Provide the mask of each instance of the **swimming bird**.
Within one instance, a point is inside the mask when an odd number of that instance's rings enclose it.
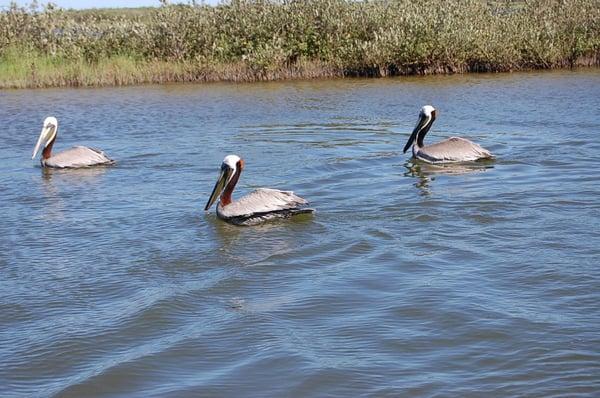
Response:
[[[114,164],[113,160],[107,157],[103,151],[83,146],[77,146],[54,155],[51,152],[56,139],[58,127],[58,123],[56,117],[47,117],[44,121],[43,128],[33,151],[32,159],[34,159],[41,146],[43,147],[41,162],[42,167],[63,168],[75,168],[99,165],[105,165]]]
[[[238,155],[227,155],[222,163],[219,177],[205,207],[206,212],[218,198],[217,213],[218,217],[230,223],[238,225],[256,225],[268,220],[279,218],[288,218],[296,214],[313,213],[314,209],[304,207],[309,202],[290,191],[284,191],[267,188],[259,188],[247,195],[237,200],[233,200],[231,196],[244,167],[244,162]]]
[[[436,118],[436,111],[431,105],[426,105],[420,110],[418,122],[403,150],[404,154],[412,146],[412,151],[415,158],[426,162],[433,163],[465,162],[493,158],[493,156],[489,151],[474,143],[466,139],[458,137],[452,137],[437,143],[425,146],[423,141]]]

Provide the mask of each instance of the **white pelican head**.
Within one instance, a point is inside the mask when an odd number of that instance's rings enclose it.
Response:
[[[222,163],[219,177],[205,207],[205,211],[209,209],[216,200],[217,198],[221,197],[220,199],[222,206],[229,204],[231,201],[231,194],[238,180],[245,163],[239,156],[231,154],[225,157]]]
[[[419,119],[410,137],[403,150],[404,153],[413,145],[416,140],[418,147],[423,147],[423,139],[431,127],[436,117],[436,111],[434,107],[430,105],[426,105],[421,108],[419,115]]]
[[[33,150],[32,159],[34,159],[41,145],[45,148],[55,139],[57,131],[58,125],[57,119],[51,116],[44,119],[43,127],[37,142]]]

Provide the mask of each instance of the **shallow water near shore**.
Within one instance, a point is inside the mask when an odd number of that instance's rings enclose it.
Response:
[[[0,396],[58,397],[331,396],[591,396],[600,395],[600,138],[600,69],[576,71],[243,84],[172,85],[117,88],[0,91],[1,146],[0,201]],[[310,201],[317,214],[255,227],[231,227],[203,210],[225,154],[241,155],[247,163],[234,197],[261,186],[292,190]],[[457,134],[477,142],[498,156],[495,162],[443,168],[414,163],[401,150],[416,122],[420,106],[431,103],[439,113],[426,144]],[[77,170],[43,170],[29,157],[47,115],[59,118],[57,151],[79,144],[102,148],[119,163],[113,167]]]

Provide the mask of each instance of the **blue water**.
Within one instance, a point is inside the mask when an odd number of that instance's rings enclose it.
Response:
[[[0,91],[0,165],[0,395],[8,397],[387,396],[475,396],[600,397],[600,69],[556,72],[244,84],[171,85],[122,88]],[[234,197],[261,186],[292,190],[310,201],[316,215],[254,227],[231,227],[203,210],[226,154],[239,154],[247,163]],[[452,135],[467,137],[493,152],[498,160],[476,166],[435,168],[413,162],[401,150],[416,122],[420,106],[431,103],[439,115],[425,142],[434,142]],[[29,157],[47,115],[57,116],[60,126],[55,151],[81,144],[101,148],[118,162],[115,167],[80,170],[45,170]]]

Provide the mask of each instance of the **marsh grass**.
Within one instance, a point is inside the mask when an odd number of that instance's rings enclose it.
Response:
[[[366,1],[324,0],[232,0],[213,7],[201,4],[173,5],[164,4],[159,8],[69,11],[50,6],[22,8],[14,5],[0,13],[0,87],[90,86],[172,82],[225,81],[243,81],[352,76],[382,76],[412,74],[483,72],[598,65],[600,60],[600,0],[530,0],[526,1],[440,0],[376,0]]]

